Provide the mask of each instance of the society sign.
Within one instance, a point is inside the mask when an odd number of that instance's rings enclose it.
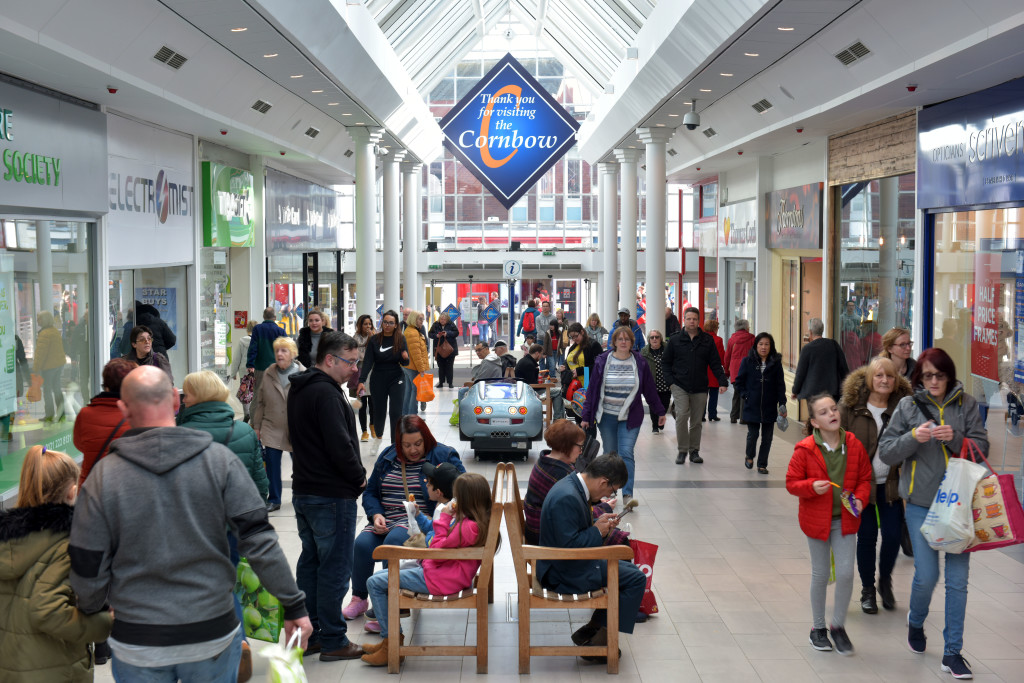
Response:
[[[481,80],[440,122],[444,137],[443,144],[471,171],[505,208],[511,208],[554,163],[574,144],[579,124],[527,71],[511,54],[507,54]]]

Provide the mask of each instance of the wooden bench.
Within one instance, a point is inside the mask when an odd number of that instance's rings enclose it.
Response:
[[[477,660],[477,674],[486,674],[488,665],[488,604],[493,602],[493,564],[498,545],[503,507],[500,497],[504,487],[504,472],[499,465],[492,486],[491,517],[485,544],[481,547],[450,549],[416,548],[386,545],[380,546],[373,553],[373,559],[388,561],[388,628],[400,628],[400,609],[476,609],[476,645],[452,645],[422,646],[402,645],[400,637],[388,638],[388,673],[399,673],[401,658],[408,656],[475,656]],[[408,559],[423,560],[479,560],[481,564],[472,587],[453,595],[441,596],[414,593],[399,588],[400,561]]]
[[[618,631],[619,560],[631,560],[634,552],[627,546],[611,546],[571,549],[524,545],[525,517],[515,470],[511,463],[502,463],[498,465],[499,472],[504,470],[504,493],[502,497],[507,532],[518,586],[519,650],[519,674],[529,674],[531,656],[606,656],[608,673],[618,673],[619,660]],[[534,646],[531,641],[530,625],[531,609],[607,609],[607,646]],[[562,595],[543,588],[537,578],[537,560],[593,560],[608,561],[608,586],[587,594]]]

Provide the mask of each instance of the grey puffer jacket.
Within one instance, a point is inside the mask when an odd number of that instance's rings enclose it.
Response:
[[[962,384],[957,382],[941,401],[936,400],[924,389],[919,387],[914,395],[902,398],[878,443],[877,454],[883,462],[891,466],[902,464],[899,487],[899,495],[909,503],[928,508],[933,501],[945,471],[948,457],[958,457],[966,437],[971,438],[986,456],[990,447],[975,398],[964,393]],[[934,417],[937,425],[952,425],[954,437],[945,445],[934,439],[922,444],[915,439],[912,431]],[[914,400],[924,404],[932,414],[930,418]]]

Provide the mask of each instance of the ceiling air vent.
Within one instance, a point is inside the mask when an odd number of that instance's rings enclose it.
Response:
[[[309,127],[304,134],[308,137],[312,139],[318,136],[320,132],[320,130],[314,127]]]
[[[270,103],[262,100],[258,100],[250,107],[254,110],[262,114],[266,113],[274,106]]]
[[[671,148],[667,149],[667,154],[671,157],[673,157],[677,155],[677,151]]]
[[[759,114],[764,112],[773,107],[772,103],[766,99],[763,99],[750,106]]]
[[[861,42],[857,41],[835,55],[836,59],[840,61],[845,66],[849,66],[855,62],[871,54],[870,50]]]
[[[707,138],[711,138],[717,135],[717,131],[711,127],[709,127],[702,131]]]
[[[176,70],[180,69],[183,64],[189,59],[166,46],[162,46],[158,52],[154,55],[154,59]]]
[[[353,151],[351,150],[346,150],[343,155],[344,157],[349,158],[353,155]]]

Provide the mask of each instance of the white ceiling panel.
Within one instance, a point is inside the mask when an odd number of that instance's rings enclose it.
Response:
[[[68,0],[34,0],[30,2],[7,2],[3,10],[4,16],[11,21],[16,22],[32,30],[39,31],[60,11]]]
[[[160,12],[141,30],[133,36],[125,36],[124,44],[111,65],[146,80],[158,87],[168,87],[179,78],[201,80],[209,77],[205,60],[212,57],[219,52],[236,63],[236,67],[241,65],[222,50],[208,50],[204,59],[199,59],[199,53],[203,48],[211,46],[211,40],[183,22],[177,15],[162,8]],[[176,70],[156,60],[154,56],[165,45],[188,59],[180,69]]]
[[[70,48],[91,56],[105,63],[113,63],[131,38],[142,32],[161,13],[161,8],[154,3],[131,0],[103,0],[99,4],[86,0],[70,0],[45,26],[46,35]],[[111,21],[111,17],[117,17],[117,21]]]

